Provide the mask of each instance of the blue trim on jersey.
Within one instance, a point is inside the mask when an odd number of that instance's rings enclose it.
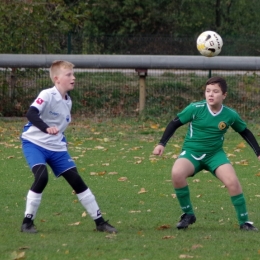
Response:
[[[64,134],[64,132],[62,133],[63,137],[61,141],[67,143],[66,138]]]
[[[24,124],[23,131],[24,132],[28,131],[28,130],[33,124],[29,121],[25,126]]]

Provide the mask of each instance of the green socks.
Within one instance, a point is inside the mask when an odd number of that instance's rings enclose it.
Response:
[[[235,196],[230,197],[233,205],[234,205],[237,216],[238,221],[240,225],[244,224],[248,219],[248,213],[247,211],[245,199],[243,193],[240,194]],[[194,214],[191,203],[190,196],[189,188],[190,187],[186,186],[182,188],[175,188],[176,195],[180,205],[183,212],[187,214]]]
[[[190,195],[189,188],[190,187],[186,186],[182,188],[175,188],[176,195],[180,205],[183,212],[187,214],[194,214],[192,207],[191,201],[190,199]]]
[[[238,221],[240,225],[246,223],[244,222],[248,221],[248,212],[247,212],[245,199],[243,193],[240,194],[235,196],[232,196],[231,199],[233,205],[234,205],[236,212]]]

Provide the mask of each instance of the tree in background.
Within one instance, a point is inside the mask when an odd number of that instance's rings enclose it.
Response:
[[[205,30],[216,30],[224,39],[225,48],[221,54],[232,55],[258,55],[259,51],[256,40],[260,37],[260,31],[256,29],[260,23],[260,0],[152,0],[39,0],[3,0],[0,6],[0,53],[86,53],[149,54],[198,54],[195,44],[196,37]]]

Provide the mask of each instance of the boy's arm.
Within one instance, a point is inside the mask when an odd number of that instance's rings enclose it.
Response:
[[[177,116],[175,119],[170,122],[166,128],[160,141],[159,140],[159,145],[161,145],[165,147],[167,143],[177,129],[178,128],[183,125],[183,124]]]
[[[31,106],[27,112],[26,115],[27,119],[36,127],[42,131],[42,132],[47,133],[48,133],[46,129],[50,127],[41,119],[39,115],[39,111],[36,107],[32,106]]]
[[[244,139],[251,147],[257,156],[258,158],[260,155],[260,148],[258,143],[255,137],[251,131],[247,128],[241,132],[238,133],[244,138]]]

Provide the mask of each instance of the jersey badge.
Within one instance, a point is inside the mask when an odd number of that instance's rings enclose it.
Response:
[[[224,130],[227,126],[225,122],[221,122],[218,124],[218,128],[221,130]]]
[[[44,102],[44,100],[40,98],[37,98],[36,103],[40,105]]]

